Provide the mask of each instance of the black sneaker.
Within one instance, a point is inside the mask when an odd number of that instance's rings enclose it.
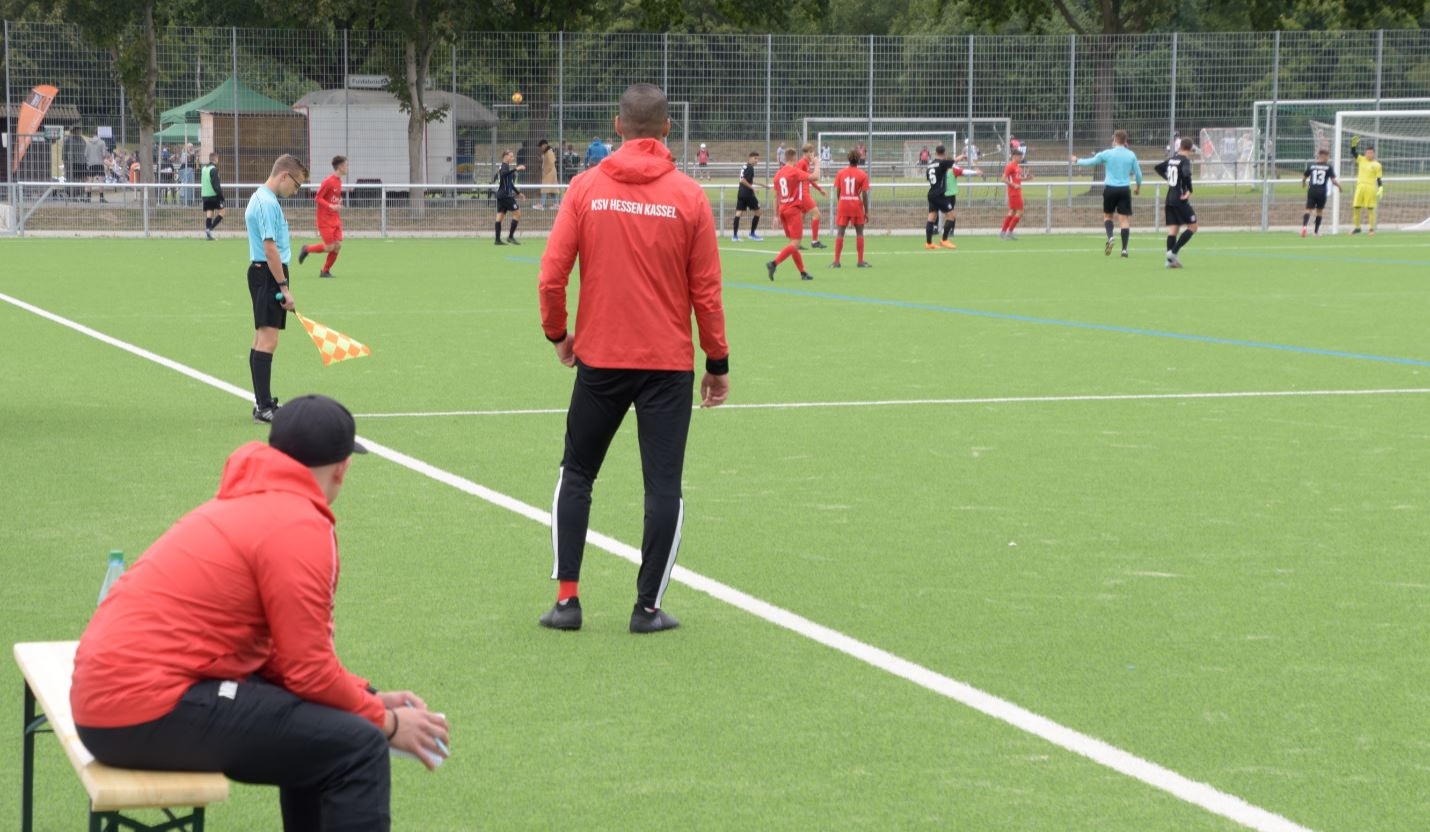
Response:
[[[807,272],[801,272],[801,280],[805,281],[809,281],[814,279],[813,275]]]
[[[271,424],[274,418],[274,414],[279,407],[279,403],[277,399],[271,399],[267,404],[261,407],[256,405],[253,409],[252,414],[253,422],[261,424]]]
[[[860,261],[857,265],[858,268],[872,268],[872,264],[866,261]]]
[[[500,246],[505,245],[505,243],[499,238],[498,237],[495,241],[495,245]]]
[[[1105,255],[1110,256],[1115,244],[1115,237],[1107,237],[1104,251]]]
[[[520,243],[512,237],[508,237],[506,242],[511,245],[520,245]]]
[[[816,240],[811,243],[811,248],[820,249],[828,247],[821,241]]]
[[[298,258],[298,264],[301,265],[303,264],[309,255],[306,245],[300,248],[300,252]]]
[[[332,278],[336,276],[329,271],[321,271],[319,275],[320,278]]]
[[[768,276],[772,282],[775,278],[775,274],[778,264],[773,261],[768,261],[766,265]]]
[[[1129,257],[1128,250],[1124,249],[1121,252],[1120,256],[1122,259],[1126,259]]]
[[[829,268],[842,268],[842,264],[837,261],[829,263]]]
[[[679,621],[664,610],[650,610],[638,604],[634,608],[630,621],[629,630],[633,633],[642,634],[673,630],[679,626]]]
[[[544,627],[552,629],[573,631],[581,629],[582,623],[582,611],[578,597],[573,597],[564,602],[558,602],[546,613],[540,617],[539,624]]]

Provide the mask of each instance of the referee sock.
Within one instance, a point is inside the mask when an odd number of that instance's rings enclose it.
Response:
[[[1195,232],[1190,229],[1186,229],[1182,233],[1176,243],[1173,253],[1175,254],[1180,252],[1189,242]]]
[[[501,241],[501,221],[497,220],[495,223],[495,236],[497,241]]]
[[[1126,252],[1130,236],[1130,228],[1123,228],[1121,231],[1121,238],[1122,250]]]
[[[1317,215],[1315,219],[1314,230],[1317,234],[1320,231],[1323,217],[1321,215]]]
[[[931,244],[934,236],[936,232],[937,226],[935,222],[926,222],[926,244]]]
[[[513,239],[518,226],[518,221],[514,219],[510,221],[508,239]]]
[[[204,218],[204,222],[205,230],[207,231],[212,229],[212,218],[207,216]]]
[[[755,215],[751,222],[750,232],[752,235],[756,233],[760,219],[760,215]]]
[[[272,399],[271,390],[272,354],[251,349],[249,360],[256,405],[260,407],[266,406]]]
[[[1169,233],[1166,238],[1166,248],[1168,255],[1175,255],[1177,248],[1177,237]]]
[[[214,215],[212,222],[212,228],[216,229],[223,220],[225,218],[221,215]]]
[[[738,237],[740,231],[741,217],[734,217],[733,228],[733,236]]]
[[[1113,230],[1114,226],[1112,220],[1105,220],[1104,224],[1106,236],[1109,240],[1113,238]]]

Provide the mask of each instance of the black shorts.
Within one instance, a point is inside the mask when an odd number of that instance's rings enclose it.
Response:
[[[948,213],[955,210],[956,202],[956,197],[939,194],[939,195],[929,194],[928,200],[928,213]]]
[[[497,196],[497,212],[501,213],[520,211],[516,198],[512,196]]]
[[[1132,216],[1132,195],[1130,187],[1115,187],[1109,186],[1104,188],[1103,195],[1103,214],[1119,214],[1125,216]]]
[[[741,187],[737,199],[736,211],[760,211],[760,204],[758,198],[753,192],[746,188]]]
[[[1169,203],[1165,205],[1165,218],[1167,226],[1186,226],[1196,224],[1197,220],[1195,211],[1190,202],[1183,201],[1176,204]]]
[[[248,282],[252,303],[255,329],[269,327],[281,330],[286,328],[286,311],[277,298],[281,291],[273,277],[267,263],[250,263],[248,271]],[[284,265],[284,280],[288,279],[288,266]]]
[[[217,196],[215,197],[204,197],[202,201],[204,211],[214,211],[223,209],[225,206],[223,196]]]
[[[1307,210],[1313,209],[1322,210],[1325,208],[1327,201],[1327,191],[1323,190],[1318,192],[1313,190],[1308,192],[1305,206]]]

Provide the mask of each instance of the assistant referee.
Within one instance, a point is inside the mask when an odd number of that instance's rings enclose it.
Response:
[[[290,232],[278,199],[294,196],[308,179],[308,167],[294,156],[285,154],[275,161],[268,179],[251,196],[245,210],[250,256],[247,278],[252,304],[255,334],[250,353],[250,367],[255,399],[252,417],[256,423],[271,423],[280,403],[271,393],[272,363],[280,332],[286,327],[286,312],[295,309],[288,279],[291,255]]]
[[[676,628],[680,622],[660,607],[677,555],[684,512],[681,481],[691,414],[694,353],[690,322],[693,309],[707,363],[700,387],[702,407],[719,406],[729,396],[728,357],[721,292],[721,269],[711,208],[698,183],[677,170],[664,140],[671,128],[665,92],[651,84],[634,84],[623,93],[614,127],[623,140],[619,150],[573,180],[554,224],[540,268],[540,307],[544,332],[562,363],[577,370],[566,427],[564,452],[552,510],[554,579],[560,581],[557,602],[539,621],[544,627],[578,630],[582,623],[578,584],[589,519],[592,488],[612,440],[631,406],[635,407],[645,491],[642,561],[629,631],[643,634]],[[578,319],[574,335],[567,327],[567,284],[578,257],[581,267]]]

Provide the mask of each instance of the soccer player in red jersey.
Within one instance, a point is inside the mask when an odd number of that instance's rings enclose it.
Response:
[[[1022,184],[1030,175],[1021,168],[1021,156],[1014,154],[1005,167],[1002,180],[1007,186],[1008,214],[1005,216],[999,238],[1013,240],[1017,239],[1014,230],[1024,214],[1024,204]]]
[[[802,188],[802,211],[806,214],[811,216],[811,228],[812,248],[824,248],[825,246],[819,239],[819,230],[821,215],[816,202],[810,192],[810,188],[818,191],[822,196],[826,193],[816,182],[817,175],[813,172],[812,165],[815,155],[815,145],[807,142],[802,149],[802,155],[796,166],[810,176],[807,186]]]
[[[812,276],[806,271],[802,257],[799,252],[799,243],[803,234],[803,214],[804,184],[810,180],[810,174],[796,165],[797,151],[792,148],[786,150],[784,166],[775,174],[775,190],[779,205],[778,214],[789,243],[780,251],[775,259],[766,263],[769,279],[773,281],[778,265],[787,258],[792,257],[802,280],[813,280]]]
[[[342,178],[348,174],[348,159],[339,154],[332,159],[333,173],[322,182],[315,197],[316,209],[316,226],[324,243],[302,246],[298,260],[300,266],[309,254],[327,252],[327,257],[319,277],[332,278],[331,268],[338,257],[342,245],[343,235],[341,215],[342,203]]]
[[[855,228],[858,259],[857,268],[872,268],[864,258],[865,245],[864,228],[869,210],[869,182],[867,174],[859,168],[861,158],[857,150],[851,150],[848,155],[849,166],[839,172],[835,177],[835,182],[838,199],[836,218],[837,233],[834,259],[831,268],[841,268],[841,256],[847,227],[852,224]]]

